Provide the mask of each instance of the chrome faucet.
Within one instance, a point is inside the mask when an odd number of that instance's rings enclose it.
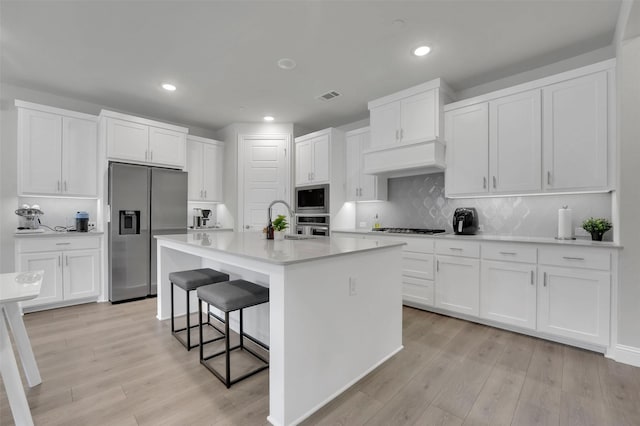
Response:
[[[295,214],[294,212],[286,201],[282,200],[273,200],[275,201],[271,202],[268,208],[268,220],[269,224],[271,222],[272,212],[272,208],[274,205],[279,203],[284,205],[288,210],[289,213],[292,218],[296,215]]]

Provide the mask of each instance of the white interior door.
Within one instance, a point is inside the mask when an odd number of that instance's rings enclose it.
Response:
[[[239,139],[240,149],[239,163],[242,169],[240,174],[239,187],[239,216],[242,220],[242,229],[258,231],[263,229],[267,224],[267,210],[270,203],[275,200],[284,200],[291,204],[290,187],[289,136],[285,135],[253,136],[240,135]],[[289,214],[281,204],[273,207],[273,218],[278,214]],[[291,217],[289,223],[294,222]]]

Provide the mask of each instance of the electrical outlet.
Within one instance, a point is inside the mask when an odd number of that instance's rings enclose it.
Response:
[[[349,296],[353,296],[357,295],[357,289],[356,282],[357,284],[356,278],[352,277],[350,277],[349,280]]]

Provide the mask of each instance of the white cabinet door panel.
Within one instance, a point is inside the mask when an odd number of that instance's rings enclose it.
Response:
[[[68,117],[63,117],[62,174],[62,187],[64,195],[85,196],[97,196],[97,165],[98,161],[97,148],[97,123],[94,121]]]
[[[586,271],[576,269],[553,267],[541,267],[539,271],[540,277],[538,302],[538,330],[543,332],[575,339],[585,342],[602,345],[609,345],[610,303],[610,274],[606,272]]]
[[[296,180],[296,185],[301,185],[311,183],[312,159],[312,140],[308,141],[300,142],[295,144],[295,155],[296,161],[295,166]]]
[[[608,124],[607,73],[602,72],[555,84],[545,88],[543,93],[544,105],[544,180],[546,189],[555,190],[578,190],[603,188],[607,186],[608,154]]]
[[[536,327],[536,290],[535,265],[510,262],[501,262],[483,261],[481,269],[480,302],[480,317],[487,319],[534,330]]]
[[[346,135],[346,201],[357,201],[359,198],[360,180],[362,164],[361,141],[361,134]]]
[[[404,276],[402,277],[403,299],[405,301],[417,303],[428,306],[434,306],[434,282],[431,280],[427,280]]]
[[[223,145],[203,144],[203,179],[204,196],[205,200],[223,202],[222,177],[223,175],[224,149]]]
[[[37,298],[28,301],[22,302],[22,306],[31,306],[62,301],[63,297],[62,272],[62,256],[61,252],[55,252],[51,253],[32,253],[19,255],[20,271],[25,271],[44,270],[43,279],[40,294]]]
[[[410,277],[433,280],[434,276],[433,267],[434,257],[432,254],[428,254],[404,251],[402,257],[403,275]]]
[[[183,133],[166,129],[151,127],[149,129],[149,161],[158,164],[163,164],[182,167],[185,167],[186,143],[186,135]]]
[[[370,110],[371,135],[371,148],[377,148],[392,145],[397,143],[400,129],[400,102],[392,102],[374,108]]]
[[[437,103],[436,89],[405,98],[401,102],[401,143],[409,143],[436,139],[436,126],[439,106]]]
[[[329,173],[330,169],[329,158],[329,135],[324,135],[312,140],[312,155],[313,161],[312,180],[314,184],[329,183]]]
[[[91,250],[89,251],[71,251],[63,253],[64,261],[63,277],[64,289],[64,299],[69,300],[79,298],[97,296],[99,293],[98,282],[99,284],[100,269],[99,250]]]
[[[107,152],[109,158],[128,160],[143,162],[148,161],[149,139],[149,126],[122,120],[107,118]]]
[[[57,194],[62,192],[61,172],[62,150],[62,118],[58,115],[34,110],[20,109],[19,114],[21,125],[21,143],[19,149],[21,149],[21,187],[18,191],[23,194]]]
[[[487,103],[483,103],[450,111],[445,114],[445,119],[447,147],[447,165],[445,181],[447,195],[481,194],[488,192],[488,161],[489,151],[488,107]]]
[[[436,292],[435,301],[436,307],[452,311],[475,316],[479,316],[479,260],[438,255],[437,259],[436,282]]]
[[[540,89],[501,98],[490,102],[489,118],[490,122],[490,184],[491,192],[539,191],[541,187],[541,160],[542,156],[541,143],[541,112]]]
[[[204,196],[203,173],[203,144],[199,142],[189,141],[187,144],[187,161],[188,183],[188,199],[192,201],[198,201],[202,200]]]

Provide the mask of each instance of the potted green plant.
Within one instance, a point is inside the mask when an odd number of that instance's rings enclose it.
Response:
[[[274,231],[274,239],[279,240],[283,240],[285,231],[288,227],[288,223],[285,215],[278,215],[272,224]]]
[[[612,224],[608,219],[604,218],[595,218],[591,217],[583,221],[582,226],[583,229],[591,234],[592,240],[597,241],[602,241],[604,233],[612,228]]]

